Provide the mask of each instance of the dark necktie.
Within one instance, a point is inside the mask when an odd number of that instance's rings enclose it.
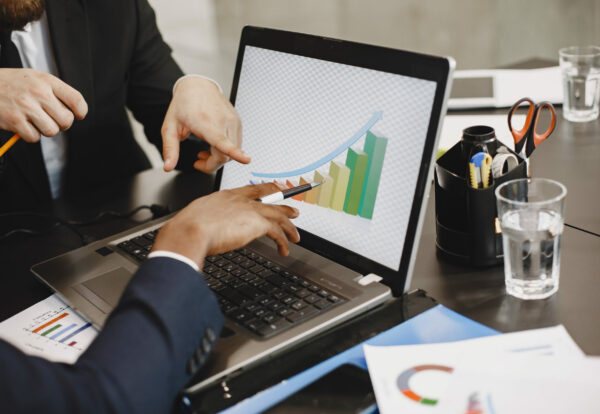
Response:
[[[11,39],[11,32],[7,31],[2,31],[0,34],[0,68],[21,68],[22,64],[18,50],[16,46]]]

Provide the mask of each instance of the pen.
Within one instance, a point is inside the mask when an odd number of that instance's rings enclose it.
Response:
[[[17,142],[20,138],[18,134],[14,134],[5,144],[0,147],[0,157],[1,157]]]
[[[294,196],[308,191],[322,184],[322,180],[321,182],[303,184],[295,187],[284,190],[259,198],[258,201],[265,203],[274,203]]]

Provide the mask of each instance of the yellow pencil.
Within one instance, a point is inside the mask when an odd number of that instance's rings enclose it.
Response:
[[[14,134],[5,144],[0,147],[0,157],[2,157],[20,138],[19,134]]]

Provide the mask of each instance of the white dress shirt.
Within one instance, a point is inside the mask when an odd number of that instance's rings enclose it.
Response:
[[[22,31],[13,31],[11,37],[19,52],[24,68],[31,68],[57,76],[58,72],[50,39],[47,17],[45,13],[39,21],[28,23]],[[61,194],[67,158],[67,142],[65,134],[62,131],[53,138],[42,137],[40,142],[44,161],[48,176],[52,197],[56,198]]]

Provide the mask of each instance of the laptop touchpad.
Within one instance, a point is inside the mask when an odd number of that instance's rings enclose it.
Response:
[[[124,268],[118,268],[74,286],[72,288],[102,311],[109,314],[116,306],[125,288],[132,276],[132,273]]]

